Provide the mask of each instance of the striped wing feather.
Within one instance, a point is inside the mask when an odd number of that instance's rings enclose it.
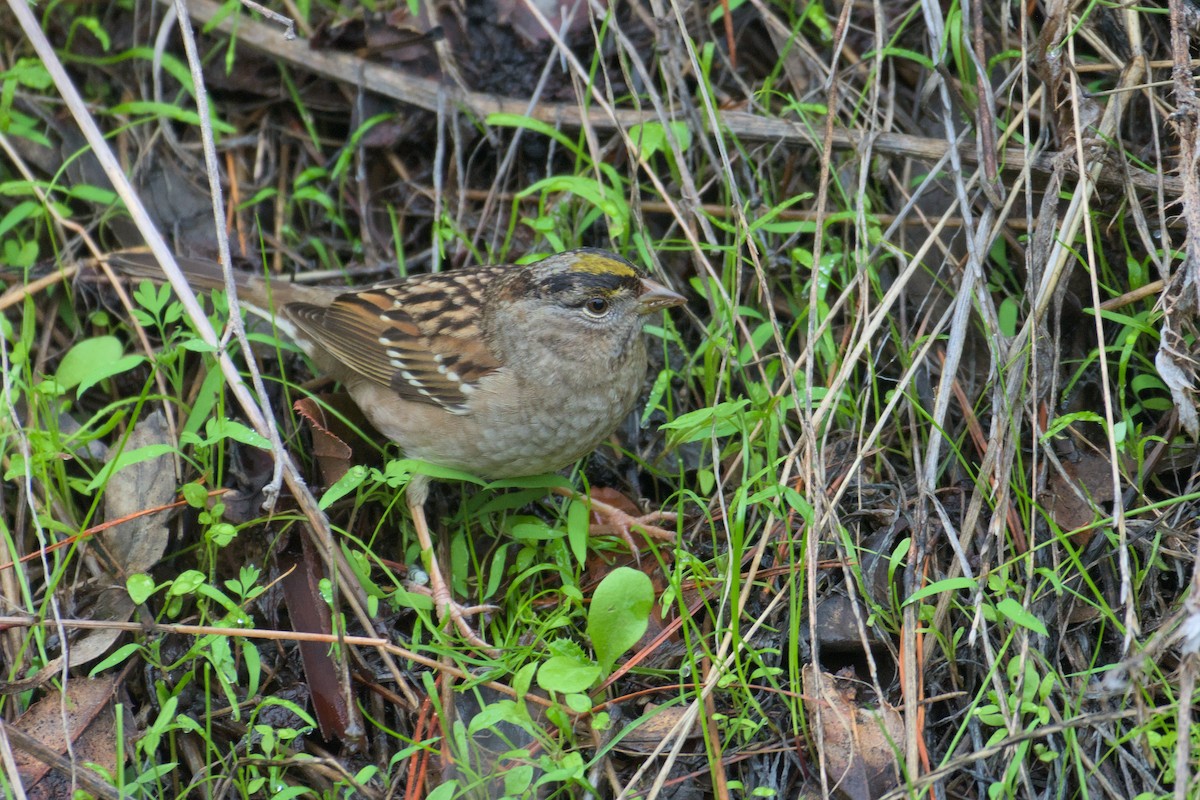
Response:
[[[467,414],[467,400],[480,379],[501,367],[483,340],[478,303],[485,282],[504,272],[504,267],[483,267],[384,283],[366,289],[340,294],[327,306],[290,302],[283,310],[303,333],[361,376],[393,389],[404,399],[436,405],[454,414]]]

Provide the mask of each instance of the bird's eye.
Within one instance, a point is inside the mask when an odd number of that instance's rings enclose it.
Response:
[[[593,297],[584,302],[584,308],[587,313],[592,316],[599,317],[607,313],[610,307],[609,301],[603,297]]]

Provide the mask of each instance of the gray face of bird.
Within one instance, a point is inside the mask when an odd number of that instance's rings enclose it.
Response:
[[[637,359],[643,347],[640,339],[644,318],[638,311],[638,301],[633,291],[625,291],[603,296],[572,290],[552,294],[527,296],[496,308],[492,318],[487,321],[490,342],[500,358],[509,365],[524,364],[532,371],[540,364],[557,362],[561,370],[561,359],[566,358],[578,367],[579,372],[593,374],[610,369],[613,364],[631,356]]]
[[[640,343],[638,339],[643,322],[639,297],[644,291],[641,275],[628,263],[590,254],[567,253],[557,255],[508,275],[494,289],[500,302],[492,304],[490,317],[483,326],[489,343],[504,363],[527,365],[531,370],[545,359],[568,360],[593,373],[613,365],[628,354],[638,357]]]

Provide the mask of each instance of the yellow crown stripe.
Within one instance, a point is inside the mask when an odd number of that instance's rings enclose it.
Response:
[[[570,268],[571,272],[590,274],[614,275],[621,277],[637,277],[636,271],[626,263],[595,254],[579,254],[575,259]]]

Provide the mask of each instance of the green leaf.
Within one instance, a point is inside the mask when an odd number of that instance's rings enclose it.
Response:
[[[162,117],[193,126],[199,126],[199,116],[195,111],[169,103],[165,103],[150,101],[132,101],[112,106],[107,113],[112,116],[139,115]],[[212,127],[215,132],[228,135],[236,133],[237,129],[228,123],[218,119],[212,119]]]
[[[13,207],[0,221],[0,237],[2,237],[25,220],[42,212],[41,204],[32,200],[25,200]]]
[[[13,238],[4,241],[1,255],[2,263],[18,268],[27,268],[33,265],[38,256],[39,249],[36,241],[29,241],[22,243]]]
[[[205,430],[206,436],[202,439],[194,434],[181,435],[180,439],[182,444],[192,444],[202,446],[210,446],[221,439],[229,439],[266,450],[270,450],[271,446],[269,440],[242,423],[233,420],[222,418],[209,418],[206,423]]]
[[[292,800],[292,798],[299,798],[305,796],[311,796],[312,790],[307,787],[299,786],[282,789],[284,790],[274,790],[270,795],[278,800]]]
[[[542,763],[548,768],[535,785],[540,786],[556,783],[565,783],[571,781],[581,780],[585,773],[585,767],[582,756],[579,752],[571,751],[557,756],[553,759]],[[556,709],[549,709],[547,713],[548,715]]]
[[[720,402],[714,406],[701,408],[683,415],[660,426],[664,430],[680,432],[671,438],[676,444],[706,439],[713,436],[728,436],[744,427],[742,416],[745,408],[750,404],[750,399],[743,399]]]
[[[659,372],[647,397],[645,408],[641,420],[641,425],[644,427],[654,412],[659,406],[662,398],[669,387],[672,375],[671,371],[664,369]]]
[[[571,489],[572,485],[570,481],[559,475],[552,473],[548,474],[528,476],[498,480],[487,484],[489,489],[528,488],[546,490],[557,488]]]
[[[348,469],[344,475],[325,491],[319,502],[319,508],[324,510],[338,500],[356,490],[365,480],[369,473],[368,469],[361,465],[356,465]]]
[[[78,387],[78,395],[100,381],[134,368],[144,361],[144,357],[135,355],[125,355],[123,345],[115,336],[100,336],[84,340],[78,343],[64,356],[54,377],[61,386],[68,389]]]
[[[731,0],[727,4],[723,3],[715,5],[709,14],[709,24],[713,24],[722,19],[728,10],[730,14],[744,4],[745,0]]]
[[[452,800],[457,790],[458,785],[456,780],[450,780],[436,788],[426,796],[427,800]]]
[[[90,493],[107,483],[112,474],[127,466],[161,457],[166,454],[176,452],[173,446],[165,444],[153,444],[131,450],[124,451],[116,458],[105,464],[83,490]]]
[[[567,707],[577,714],[584,714],[588,713],[592,710],[593,706],[591,699],[587,694],[577,693],[573,693],[565,696],[564,701]]]
[[[653,603],[653,588],[649,577],[642,572],[628,567],[619,567],[608,574],[596,588],[588,613],[587,633],[591,640],[603,673],[608,674],[616,660],[639,640],[647,627]]]
[[[89,16],[76,17],[71,23],[72,34],[77,27],[83,28],[91,33],[98,41],[105,52],[109,51],[111,44],[110,37],[97,18]]]
[[[512,680],[512,686],[516,696],[521,699],[520,704],[521,708],[525,709],[525,703],[524,699],[530,690],[537,666],[536,663],[529,663],[517,670]]]
[[[414,474],[422,474],[440,480],[455,480],[484,485],[484,481],[463,471],[447,467],[443,467],[417,459],[393,459],[386,464],[382,473],[377,473],[377,478],[394,488],[407,483]]]
[[[915,603],[929,596],[946,592],[953,592],[966,589],[975,589],[978,583],[973,579],[965,577],[957,577],[934,582],[916,591],[903,602],[905,606]]]
[[[628,135],[641,157],[648,159],[660,151],[669,151],[670,145],[666,132],[666,128],[659,122],[649,122],[642,124],[635,124],[629,128]],[[692,137],[686,123],[677,121],[669,123],[671,133],[681,152],[689,149],[692,143]]]
[[[202,485],[198,483],[192,482],[182,486],[180,490],[184,500],[191,508],[204,509],[207,505],[208,493],[206,488]]]
[[[867,58],[891,58],[911,60],[924,69],[930,71],[936,70],[933,60],[921,53],[908,49],[897,47],[886,47],[879,51],[869,51],[862,57]]]
[[[129,576],[126,581],[126,588],[130,597],[135,603],[140,605],[152,596],[156,589],[156,585],[152,577],[143,573],[138,573]]]
[[[508,113],[495,113],[488,115],[485,119],[486,124],[493,127],[510,127],[529,130],[551,138],[575,155],[579,155],[578,145],[559,130],[553,126],[535,119],[520,115]]]
[[[111,205],[118,202],[119,196],[115,191],[88,184],[80,184],[70,188],[67,196],[99,205]]]
[[[77,393],[81,394],[98,382],[107,378],[130,371],[141,365],[146,359],[142,355],[130,354],[104,366],[91,376],[91,379],[80,383],[77,388]]]
[[[534,774],[534,767],[530,763],[508,767],[503,773],[504,786],[506,795],[514,797],[522,795],[531,785]]]
[[[181,432],[181,443],[183,434],[197,439],[202,424],[217,413],[218,402],[224,389],[224,379],[219,369],[207,370],[199,390],[195,393],[193,403]]]
[[[533,542],[554,541],[562,538],[562,533],[538,518],[529,516],[522,516],[514,520],[507,528],[509,535],[520,543]]]
[[[16,61],[11,69],[0,73],[0,78],[6,79],[15,78],[20,85],[39,91],[44,91],[53,85],[53,80],[45,66],[37,58],[21,58]]]
[[[417,592],[411,592],[401,588],[397,588],[391,595],[390,600],[396,607],[420,610],[431,611],[433,608],[432,598],[428,595]]]
[[[631,212],[623,195],[611,190],[595,179],[581,176],[552,176],[538,181],[516,195],[518,199],[541,193],[569,193],[591,204],[612,220],[612,234],[619,238],[628,227]]]
[[[593,685],[600,675],[600,667],[589,659],[575,659],[563,656],[553,656],[541,665],[537,675],[537,683],[543,690],[564,693],[572,693],[584,691]]]
[[[244,424],[230,419],[212,418],[206,425],[206,432],[211,440],[218,438],[229,438],[244,444],[267,450],[271,448],[270,441]]]
[[[539,669],[537,676],[538,685],[545,690],[569,694],[581,692],[593,685],[600,675],[599,667],[584,651],[580,645],[570,639],[559,639],[549,643],[549,649],[552,655]]]
[[[1016,298],[1007,297],[1002,300],[997,313],[997,318],[1002,335],[1009,337],[1015,336],[1020,323],[1020,304]]]
[[[205,577],[204,573],[194,570],[184,570],[172,583],[168,591],[168,595],[173,596],[178,596],[189,595],[195,592],[198,587],[205,582]]]
[[[816,229],[816,223],[811,220],[780,220],[783,213],[793,206],[797,205],[812,198],[812,193],[802,193],[788,198],[782,202],[770,208],[764,213],[750,223],[750,232],[760,231],[788,235],[799,233],[813,233]],[[833,222],[828,217],[826,223]]]
[[[997,611],[1012,622],[1042,635],[1048,635],[1048,631],[1041,620],[1030,612],[1016,599],[1010,597],[1002,599],[996,606]]]
[[[94,677],[119,664],[121,664],[128,658],[141,649],[141,645],[135,642],[131,642],[123,646],[97,664],[89,673],[89,677]]]
[[[1096,413],[1091,411],[1079,411],[1057,417],[1048,427],[1039,439],[1040,443],[1046,443],[1072,425],[1082,422],[1088,422],[1105,425],[1105,418]]]
[[[589,530],[589,508],[587,503],[578,499],[573,499],[568,506],[567,521],[567,538],[570,549],[573,556],[580,565],[585,564],[587,541]]]
[[[229,523],[225,522],[217,522],[211,526],[205,534],[205,539],[218,548],[222,548],[226,546],[236,538],[237,532],[236,527]]]

